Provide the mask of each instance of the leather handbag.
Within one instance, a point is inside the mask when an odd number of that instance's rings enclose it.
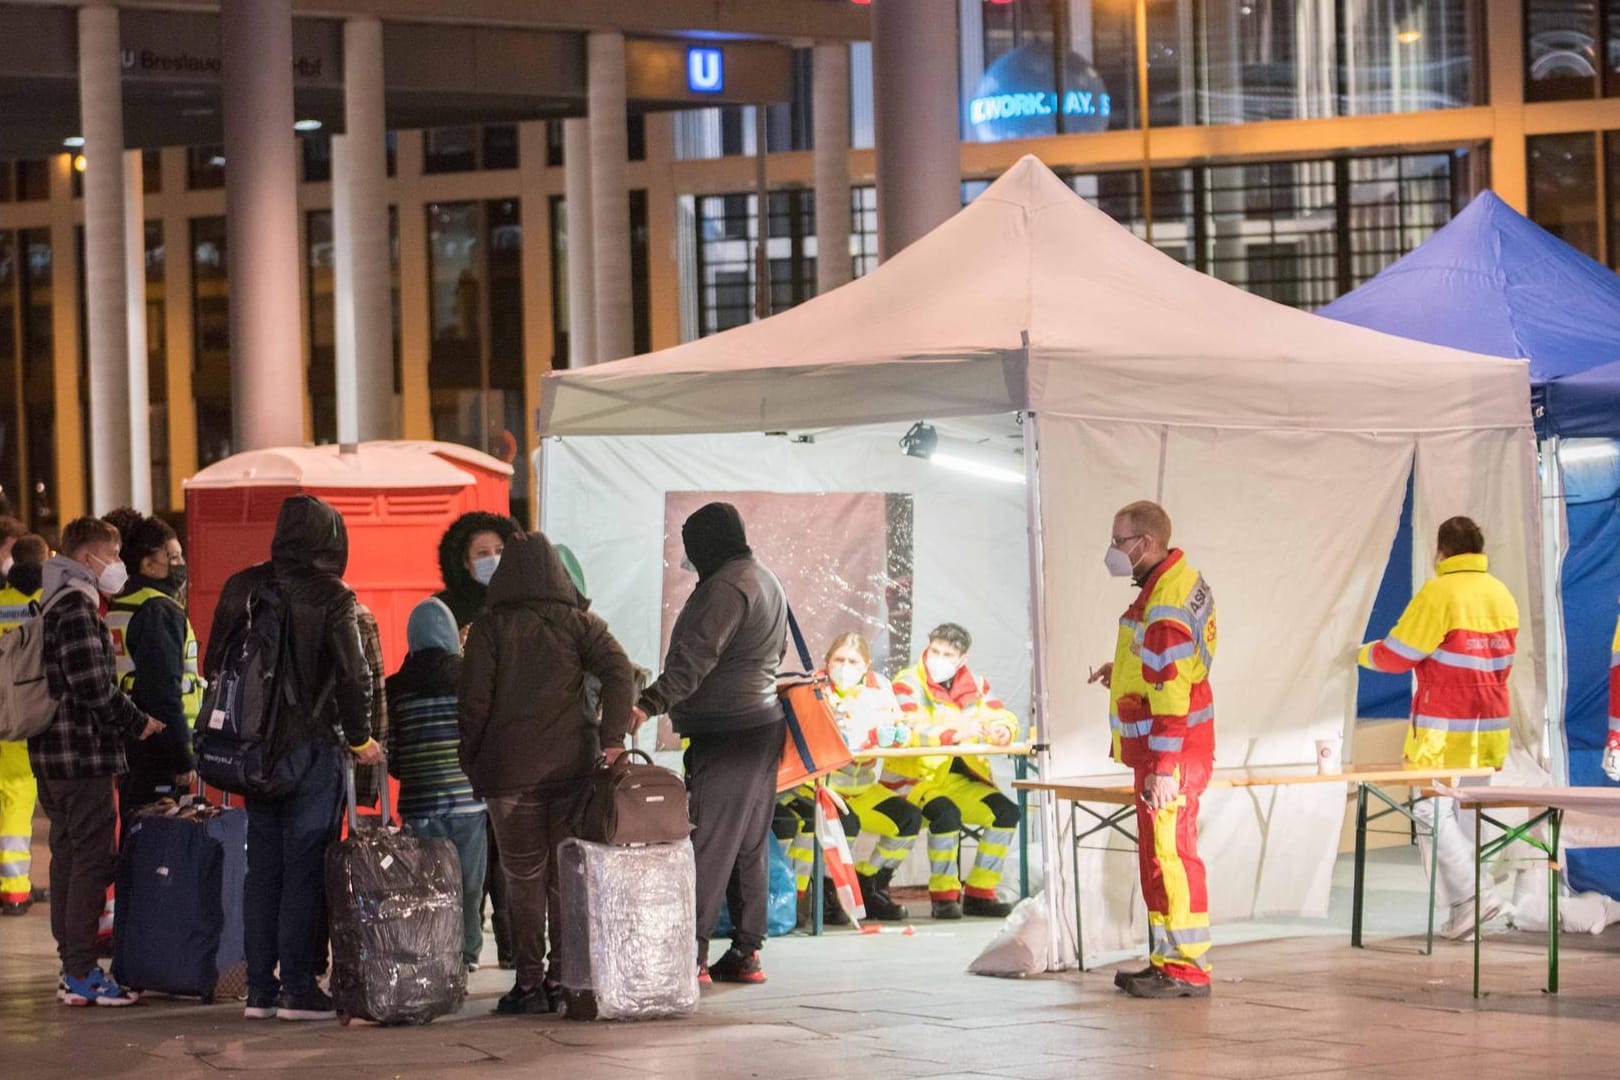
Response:
[[[824,675],[818,678],[802,632],[790,608],[788,612],[789,629],[803,668],[802,672],[782,675],[778,682],[778,692],[786,719],[787,734],[777,776],[777,789],[780,793],[850,765],[853,759],[842,733],[832,704],[830,683]]]
[[[691,829],[685,783],[674,771],[655,765],[650,756],[640,750],[628,750],[609,763],[604,758],[593,772],[576,831],[579,838],[592,842],[613,845],[673,843],[687,839]]]

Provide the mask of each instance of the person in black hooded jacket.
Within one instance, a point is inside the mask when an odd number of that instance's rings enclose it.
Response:
[[[501,853],[517,972],[515,986],[498,1002],[497,1012],[512,1014],[549,1012],[555,1001],[561,906],[556,850],[571,833],[598,756],[618,754],[628,733],[634,693],[634,667],[601,618],[593,613],[546,536],[536,532],[516,537],[508,544],[489,588],[489,608],[473,623],[466,645],[459,685],[460,762],[477,795],[485,799]],[[586,674],[601,680],[600,717],[587,707]],[[549,968],[544,949],[549,908],[551,932]]]
[[[211,627],[208,672],[217,676],[221,642],[246,612],[253,592],[272,585],[289,606],[292,681],[301,708],[284,712],[280,746],[303,777],[289,794],[279,799],[248,798],[248,868],[243,916],[249,992],[244,1015],[252,1019],[310,1020],[336,1017],[331,999],[315,982],[321,966],[325,904],[324,857],[327,846],[339,836],[342,808],[342,755],[347,751],[365,766],[379,763],[383,755],[370,730],[370,677],[360,641],[353,592],[341,581],[349,553],[345,522],[333,507],[310,495],[295,495],[284,501],[278,516],[269,562],[246,568],[227,581]],[[330,681],[325,707],[313,708]]]
[[[766,981],[757,955],[765,940],[768,893],[767,847],[776,800],[776,777],[786,735],[785,719],[776,691],[776,678],[787,643],[787,602],[776,576],[753,557],[740,515],[733,505],[718,502],[706,505],[687,518],[681,531],[687,559],[700,577],[672,629],[663,673],[642,693],[634,720],[638,725],[650,715],[669,714],[676,731],[689,740],[685,758],[696,863],[696,928],[700,977],[756,984]],[[735,927],[729,951],[712,965],[704,967],[722,901],[729,901]]]
[[[482,612],[486,604],[489,582],[506,544],[523,531],[513,518],[484,511],[472,511],[461,516],[448,527],[439,544],[439,564],[445,587],[435,597],[447,605],[455,617],[458,627],[465,628]]]

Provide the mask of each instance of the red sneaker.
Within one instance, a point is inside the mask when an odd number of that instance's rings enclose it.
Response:
[[[710,975],[715,981],[749,984],[761,984],[767,981],[766,976],[761,967],[757,952],[743,953],[733,948],[729,950],[716,962],[710,968]]]
[[[698,967],[697,981],[700,986],[705,986],[712,985],[712,978],[707,964],[700,964]]]

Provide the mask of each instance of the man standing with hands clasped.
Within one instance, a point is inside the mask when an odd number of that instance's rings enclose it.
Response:
[[[1121,617],[1114,660],[1091,674],[1090,682],[1109,687],[1113,758],[1134,769],[1141,886],[1149,910],[1150,966],[1138,972],[1116,972],[1115,985],[1136,998],[1208,997],[1210,990],[1210,937],[1205,867],[1197,852],[1198,803],[1212,773],[1214,752],[1213,695],[1208,681],[1217,639],[1214,597],[1201,575],[1189,566],[1182,550],[1170,548],[1171,521],[1164,509],[1152,501],[1131,503],[1116,514],[1105,562],[1112,576],[1131,578],[1140,591]]]

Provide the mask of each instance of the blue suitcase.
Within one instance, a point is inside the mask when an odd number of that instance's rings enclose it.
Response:
[[[114,938],[113,976],[129,989],[200,998],[205,1002],[245,994],[243,910],[246,863],[247,811],[190,803],[181,806],[167,803],[137,811],[120,849],[116,879],[117,907]]]

